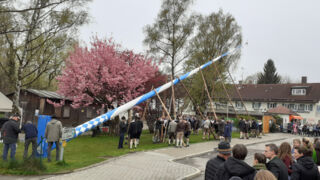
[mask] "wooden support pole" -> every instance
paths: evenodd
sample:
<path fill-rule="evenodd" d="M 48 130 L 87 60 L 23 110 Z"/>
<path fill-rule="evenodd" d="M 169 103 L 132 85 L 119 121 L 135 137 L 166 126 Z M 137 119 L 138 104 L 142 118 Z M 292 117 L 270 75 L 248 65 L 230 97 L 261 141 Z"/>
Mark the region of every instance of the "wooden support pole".
<path fill-rule="evenodd" d="M 204 83 L 205 89 L 207 93 L 208 97 L 210 101 L 211 108 L 214 114 L 215 120 L 218 120 L 216 113 L 214 109 L 213 102 L 212 100 L 209 92 L 208 89 L 204 76 L 202 72 L 202 70 L 200 70 L 201 75 Z"/>
<path fill-rule="evenodd" d="M 236 110 L 231 100 L 231 96 L 230 98 L 228 91 L 227 93 L 227 90 L 224 84 L 224 83 L 222 83 L 223 87 L 224 90 L 227 96 L 230 103 L 234 110 L 236 117 L 237 115 Z M 213 62 L 215 70 L 219 77 L 220 76 L 222 78 L 221 74 L 215 62 L 214 64 Z M 227 104 L 227 108 L 228 110 L 228 106 Z"/>
<path fill-rule="evenodd" d="M 236 92 L 237 92 L 244 107 L 247 114 L 248 117 L 249 115 L 248 111 L 243 101 L 243 99 L 237 87 L 236 86 L 234 81 L 229 70 L 227 70 L 228 73 L 233 83 L 235 90 L 236 88 Z"/>
<path fill-rule="evenodd" d="M 172 120 L 172 119 L 166 107 L 165 106 L 165 105 L 161 99 L 161 98 L 155 89 L 154 90 L 154 91 L 156 94 L 160 102 L 161 102 L 162 106 L 167 114 L 170 120 Z M 163 141 L 164 143 L 165 141 L 165 136 L 164 136 Z M 165 131 L 164 135 L 167 134 L 166 133 Z"/>
<path fill-rule="evenodd" d="M 181 80 L 179 79 L 183 87 L 187 93 L 190 99 L 194 105 L 195 105 L 198 112 L 203 120 L 205 119 L 199 107 L 194 100 L 191 95 L 189 91 Z"/>

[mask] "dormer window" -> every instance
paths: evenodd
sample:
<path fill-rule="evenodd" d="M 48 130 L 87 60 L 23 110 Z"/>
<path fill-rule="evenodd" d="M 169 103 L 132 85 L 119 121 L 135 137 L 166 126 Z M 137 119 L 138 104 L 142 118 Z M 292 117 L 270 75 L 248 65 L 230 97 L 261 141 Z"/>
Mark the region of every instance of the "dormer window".
<path fill-rule="evenodd" d="M 292 95 L 306 95 L 306 89 L 302 88 L 297 89 L 299 88 L 297 88 L 292 89 L 292 93 L 291 91 Z"/>

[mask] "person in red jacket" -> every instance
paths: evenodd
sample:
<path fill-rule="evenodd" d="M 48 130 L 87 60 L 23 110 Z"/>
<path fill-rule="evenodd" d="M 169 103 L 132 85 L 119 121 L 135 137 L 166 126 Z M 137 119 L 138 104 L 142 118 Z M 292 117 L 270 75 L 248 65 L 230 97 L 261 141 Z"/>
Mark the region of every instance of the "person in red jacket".
<path fill-rule="evenodd" d="M 288 175 L 290 176 L 292 172 L 292 166 L 293 162 L 291 152 L 291 147 L 289 143 L 288 142 L 284 142 L 280 145 L 279 150 L 279 158 L 283 161 L 286 166 L 288 170 Z"/>

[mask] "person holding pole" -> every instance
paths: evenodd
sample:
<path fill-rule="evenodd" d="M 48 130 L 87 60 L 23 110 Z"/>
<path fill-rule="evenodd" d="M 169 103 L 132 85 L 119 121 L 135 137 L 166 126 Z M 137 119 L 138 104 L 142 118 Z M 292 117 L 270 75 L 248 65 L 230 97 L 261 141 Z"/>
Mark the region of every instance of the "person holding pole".
<path fill-rule="evenodd" d="M 22 131 L 26 132 L 25 133 L 25 145 L 23 158 L 26 159 L 27 157 L 28 152 L 29 144 L 32 143 L 32 157 L 35 158 L 37 149 L 37 141 L 38 131 L 35 125 L 33 125 L 31 121 L 27 121 L 27 123 L 22 127 Z"/>
<path fill-rule="evenodd" d="M 177 136 L 176 143 L 176 147 L 178 147 L 182 148 L 183 138 L 185 128 L 186 130 L 186 125 L 182 119 L 180 117 L 179 123 L 177 125 L 176 132 Z"/>
<path fill-rule="evenodd" d="M 189 137 L 191 133 L 191 123 L 189 121 L 185 120 L 184 119 L 185 124 L 185 128 L 186 126 L 184 136 L 186 139 L 186 147 L 189 147 Z"/>
<path fill-rule="evenodd" d="M 169 135 L 168 144 L 170 147 L 171 143 L 172 142 L 174 146 L 175 142 L 175 138 L 176 134 L 174 133 L 176 133 L 177 123 L 173 120 L 171 120 L 167 123 L 169 123 L 168 128 L 168 133 Z"/>
<path fill-rule="evenodd" d="M 210 136 L 210 121 L 208 117 L 206 117 L 205 121 L 203 123 L 203 135 L 202 139 L 204 140 L 206 137 L 207 135 L 209 141 Z"/>
<path fill-rule="evenodd" d="M 48 162 L 51 162 L 51 151 L 53 143 L 55 143 L 56 147 L 56 161 L 60 160 L 59 159 L 60 151 L 60 142 L 59 142 L 62 137 L 62 125 L 60 121 L 56 119 L 56 117 L 57 116 L 53 115 L 51 121 L 47 123 L 45 131 L 45 136 L 46 140 L 48 143 L 47 156 L 48 154 Z"/>

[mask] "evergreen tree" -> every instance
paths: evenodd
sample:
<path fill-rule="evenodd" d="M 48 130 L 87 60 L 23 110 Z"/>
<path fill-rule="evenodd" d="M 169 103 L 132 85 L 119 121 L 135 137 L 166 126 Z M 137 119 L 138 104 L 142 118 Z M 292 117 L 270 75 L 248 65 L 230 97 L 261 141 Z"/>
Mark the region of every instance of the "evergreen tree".
<path fill-rule="evenodd" d="M 264 71 L 263 73 L 259 73 L 258 78 L 258 84 L 279 84 L 281 80 L 281 77 L 276 72 L 276 68 L 272 59 L 269 59 L 265 65 L 264 66 Z"/>

